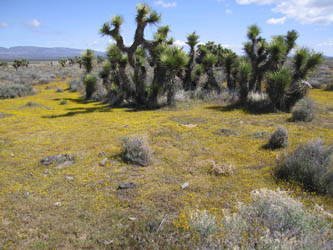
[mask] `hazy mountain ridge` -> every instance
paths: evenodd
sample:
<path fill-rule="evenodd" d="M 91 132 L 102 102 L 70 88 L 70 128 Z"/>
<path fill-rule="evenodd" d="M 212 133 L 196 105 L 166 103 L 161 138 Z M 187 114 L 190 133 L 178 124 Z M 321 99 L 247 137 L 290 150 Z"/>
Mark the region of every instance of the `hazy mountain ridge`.
<path fill-rule="evenodd" d="M 0 47 L 0 61 L 11 61 L 11 60 L 24 58 L 30 60 L 56 60 L 62 57 L 71 57 L 80 56 L 84 50 L 78 49 L 69 48 L 61 47 L 56 47 L 52 48 L 32 46 L 18 46 L 9 48 Z M 103 52 L 95 51 L 95 54 L 104 56 L 106 54 Z"/>

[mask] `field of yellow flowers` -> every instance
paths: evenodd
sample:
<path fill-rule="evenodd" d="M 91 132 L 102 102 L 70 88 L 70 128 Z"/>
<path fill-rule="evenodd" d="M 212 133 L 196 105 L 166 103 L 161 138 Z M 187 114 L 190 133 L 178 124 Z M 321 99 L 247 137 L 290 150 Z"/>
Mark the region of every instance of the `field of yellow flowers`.
<path fill-rule="evenodd" d="M 79 94 L 66 91 L 58 94 L 53 88 L 45 89 L 47 85 L 67 89 L 66 81 L 59 81 L 36 87 L 37 92 L 35 96 L 14 99 L 0 100 L 0 249 L 132 249 L 148 238 L 142 235 L 142 231 L 147 231 L 156 224 L 159 230 L 170 230 L 169 235 L 182 233 L 190 229 L 188 224 L 190 213 L 193 209 L 205 209 L 218 217 L 222 217 L 222 207 L 234 210 L 238 201 L 249 202 L 251 190 L 262 188 L 289 190 L 308 207 L 318 203 L 329 211 L 333 212 L 333 199 L 304 191 L 296 184 L 277 182 L 272 174 L 278 158 L 294 150 L 301 144 L 320 137 L 328 145 L 333 145 L 333 92 L 313 89 L 309 96 L 317 103 L 316 118 L 311 123 L 289 122 L 291 114 L 279 113 L 253 115 L 241 109 L 231 109 L 222 105 L 193 102 L 180 103 L 176 108 L 164 108 L 152 111 L 139 111 L 128 108 L 111 108 L 104 104 L 84 101 Z M 153 163 L 147 167 L 140 167 L 123 162 L 120 157 L 122 149 L 122 136 L 143 135 L 147 137 L 154 156 Z M 271 151 L 263 148 L 269 137 L 260 135 L 270 135 L 278 126 L 283 126 L 289 130 L 289 145 L 287 149 Z M 66 153 L 76 155 L 75 164 L 61 168 L 40 165 L 40 159 L 52 155 Z M 210 174 L 212 160 L 217 164 L 232 164 L 235 172 L 230 176 L 217 176 Z M 127 190 L 117 190 L 119 184 L 134 182 L 137 187 Z M 230 135 L 222 134 L 220 129 L 228 129 L 238 132 Z M 25 106 L 29 102 L 41 104 L 35 107 Z M 106 157 L 110 160 L 103 167 L 100 163 Z M 189 184 L 187 188 L 180 187 L 185 181 Z M 160 239 L 155 234 L 155 244 Z"/>

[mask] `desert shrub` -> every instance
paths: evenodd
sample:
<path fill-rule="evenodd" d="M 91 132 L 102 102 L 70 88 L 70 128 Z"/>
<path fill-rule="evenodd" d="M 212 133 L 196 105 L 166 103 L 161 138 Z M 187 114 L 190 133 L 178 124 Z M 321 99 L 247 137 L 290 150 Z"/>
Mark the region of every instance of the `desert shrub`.
<path fill-rule="evenodd" d="M 284 191 L 273 191 L 264 189 L 251 192 L 253 203 L 249 205 L 240 204 L 238 213 L 232 215 L 227 211 L 225 211 L 225 216 L 223 220 L 223 229 L 225 237 L 222 241 L 223 246 L 227 249 L 331 249 L 333 246 L 331 226 L 325 217 L 324 213 L 312 210 L 307 212 L 302 203 L 292 198 Z"/>
<path fill-rule="evenodd" d="M 304 98 L 302 99 L 296 103 L 292 110 L 292 120 L 295 121 L 300 121 L 309 122 L 313 120 L 314 116 L 314 102 L 311 100 L 307 98 Z"/>
<path fill-rule="evenodd" d="M 201 210 L 191 211 L 190 222 L 190 226 L 198 232 L 201 236 L 205 238 L 214 233 L 217 231 L 217 222 L 215 216 L 211 215 L 205 210 L 199 211 Z"/>
<path fill-rule="evenodd" d="M 288 141 L 289 135 L 288 137 L 288 132 L 285 128 L 281 127 L 279 127 L 271 136 L 269 141 L 267 145 L 266 144 L 267 148 L 274 149 L 285 147 L 288 145 Z"/>
<path fill-rule="evenodd" d="M 35 90 L 33 88 L 30 84 L 0 84 L 0 99 L 4 99 L 20 97 L 26 96 L 33 95 L 35 94 Z"/>
<path fill-rule="evenodd" d="M 89 99 L 91 98 L 96 89 L 96 84 L 97 80 L 96 76 L 90 73 L 85 76 L 84 80 L 86 92 L 86 98 Z"/>
<path fill-rule="evenodd" d="M 68 83 L 69 89 L 71 92 L 78 92 L 82 90 L 83 89 L 83 85 L 81 80 L 77 79 L 73 79 L 75 80 L 72 80 Z"/>
<path fill-rule="evenodd" d="M 234 174 L 234 171 L 235 167 L 231 164 L 216 164 L 213 160 L 212 162 L 212 166 L 210 170 L 209 171 L 210 173 L 215 175 L 218 176 L 229 176 Z"/>
<path fill-rule="evenodd" d="M 131 138 L 125 137 L 122 139 L 124 148 L 123 157 L 124 160 L 127 161 L 143 166 L 145 166 L 149 165 L 152 159 L 152 153 L 146 138 L 144 137 L 139 136 L 135 136 Z"/>
<path fill-rule="evenodd" d="M 246 103 L 248 108 L 252 111 L 257 112 L 267 112 L 271 110 L 272 109 L 272 105 L 269 97 L 268 94 L 265 93 L 253 92 L 252 91 L 248 93 L 248 94 Z"/>
<path fill-rule="evenodd" d="M 328 192 L 327 188 L 332 188 L 332 173 L 333 172 L 329 173 L 330 164 L 330 160 L 333 150 L 329 147 L 324 147 L 322 141 L 318 139 L 307 144 L 300 146 L 296 151 L 289 155 L 283 160 L 281 162 L 276 170 L 276 174 L 278 177 L 283 179 L 297 181 L 303 184 L 304 187 L 309 190 L 324 193 Z"/>

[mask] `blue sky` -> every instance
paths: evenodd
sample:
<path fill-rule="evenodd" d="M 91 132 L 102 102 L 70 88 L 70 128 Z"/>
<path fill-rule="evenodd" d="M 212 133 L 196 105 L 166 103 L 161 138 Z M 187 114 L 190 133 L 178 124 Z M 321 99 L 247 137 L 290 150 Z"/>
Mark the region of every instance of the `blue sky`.
<path fill-rule="evenodd" d="M 179 45 L 183 44 L 188 34 L 195 31 L 199 34 L 201 42 L 214 41 L 234 50 L 238 53 L 242 53 L 242 46 L 246 39 L 247 27 L 252 24 L 256 24 L 261 28 L 263 36 L 269 40 L 273 35 L 284 34 L 289 30 L 294 29 L 299 32 L 298 46 L 305 46 L 324 53 L 329 56 L 333 56 L 333 0 L 162 0 L 147 0 L 143 1 L 163 15 L 160 25 L 168 24 L 172 31 L 171 35 Z M 65 47 L 85 49 L 90 48 L 97 50 L 104 51 L 110 42 L 109 37 L 101 37 L 98 31 L 102 24 L 110 19 L 114 14 L 120 14 L 125 20 L 122 31 L 126 43 L 132 43 L 135 26 L 135 7 L 141 1 L 127 0 L 31 0 L 0 0 L 0 47 L 24 46 Z M 146 35 L 148 39 L 156 29 L 156 25 L 147 28 Z"/>

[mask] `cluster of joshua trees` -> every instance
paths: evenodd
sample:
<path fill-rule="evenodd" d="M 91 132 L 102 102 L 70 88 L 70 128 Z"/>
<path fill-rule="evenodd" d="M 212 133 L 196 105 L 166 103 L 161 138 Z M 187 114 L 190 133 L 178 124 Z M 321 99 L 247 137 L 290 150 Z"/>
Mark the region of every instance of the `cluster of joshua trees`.
<path fill-rule="evenodd" d="M 102 64 L 102 69 L 99 74 L 113 104 L 118 105 L 125 101 L 154 108 L 158 106 L 158 97 L 165 94 L 167 98 L 167 104 L 171 105 L 175 103 L 175 96 L 177 88 L 181 87 L 186 91 L 195 91 L 200 86 L 205 89 L 220 92 L 222 87 L 215 77 L 216 69 L 223 69 L 226 77 L 227 87 L 230 92 L 239 94 L 240 103 L 245 105 L 250 92 L 261 92 L 265 90 L 269 97 L 272 108 L 287 111 L 299 100 L 305 96 L 307 87 L 306 79 L 308 75 L 323 59 L 322 55 L 304 48 L 297 48 L 287 67 L 286 63 L 291 51 L 296 48 L 296 40 L 298 36 L 297 31 L 290 31 L 285 35 L 274 36 L 269 43 L 260 35 L 260 29 L 255 25 L 250 26 L 247 34 L 248 40 L 244 45 L 245 56 L 240 57 L 232 51 L 212 42 L 204 44 L 199 44 L 199 36 L 194 32 L 187 36 L 188 53 L 176 46 L 173 39 L 169 37 L 170 30 L 169 26 L 160 26 L 155 33 L 153 40 L 147 40 L 144 36 L 144 30 L 149 25 L 156 24 L 161 20 L 161 16 L 145 4 L 137 5 L 136 28 L 132 45 L 126 45 L 120 31 L 124 20 L 119 16 L 114 16 L 109 23 L 104 23 L 100 30 L 101 34 L 112 38 L 116 42 L 107 47 L 107 59 L 97 58 L 98 62 Z M 80 64 L 84 65 L 86 72 L 84 80 L 86 87 L 86 97 L 90 98 L 96 89 L 97 77 L 91 73 L 93 68 L 94 52 L 88 49 L 80 59 Z"/>

